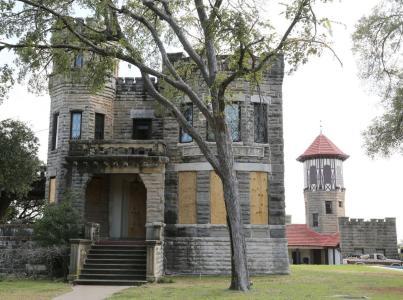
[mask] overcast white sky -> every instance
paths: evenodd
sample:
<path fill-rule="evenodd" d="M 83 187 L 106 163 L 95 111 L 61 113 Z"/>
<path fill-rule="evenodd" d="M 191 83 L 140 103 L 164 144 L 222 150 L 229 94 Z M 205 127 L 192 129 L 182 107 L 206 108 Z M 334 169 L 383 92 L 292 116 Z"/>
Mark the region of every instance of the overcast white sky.
<path fill-rule="evenodd" d="M 324 13 L 336 20 L 343 22 L 347 26 L 337 26 L 333 28 L 334 46 L 344 65 L 342 68 L 330 54 L 312 60 L 294 74 L 285 78 L 283 89 L 284 111 L 285 165 L 286 213 L 292 215 L 293 223 L 305 223 L 302 166 L 296 159 L 312 142 L 319 133 L 319 125 L 321 119 L 324 127 L 323 132 L 343 151 L 351 156 L 344 164 L 344 173 L 346 190 L 346 215 L 355 218 L 374 218 L 397 217 L 398 238 L 403 240 L 403 208 L 402 185 L 403 156 L 396 155 L 388 159 L 379 158 L 372 160 L 366 156 L 362 146 L 361 133 L 375 116 L 381 112 L 378 97 L 369 94 L 364 85 L 357 77 L 357 68 L 351 52 L 351 34 L 357 20 L 364 14 L 368 13 L 377 0 L 346 0 L 340 3 L 336 0 Z M 27 93 L 25 87 L 17 86 L 12 92 L 9 99 L 0 106 L 0 119 L 13 118 L 28 122 L 41 141 L 40 158 L 46 162 L 50 101 L 48 96 L 37 97 Z M 0 63 L 11 58 L 2 54 L 0 58 Z"/>

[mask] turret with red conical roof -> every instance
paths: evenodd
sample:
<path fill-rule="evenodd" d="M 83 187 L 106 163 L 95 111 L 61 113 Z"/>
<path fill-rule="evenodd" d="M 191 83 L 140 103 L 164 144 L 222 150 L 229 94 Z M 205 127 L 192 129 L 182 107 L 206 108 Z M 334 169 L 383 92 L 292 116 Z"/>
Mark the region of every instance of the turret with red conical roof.
<path fill-rule="evenodd" d="M 306 209 L 306 217 L 307 225 L 317 232 L 326 233 L 334 233 L 338 231 L 338 218 L 345 215 L 344 205 L 345 197 L 345 191 L 343 177 L 343 163 L 349 156 L 342 151 L 327 137 L 324 134 L 320 133 L 313 142 L 297 160 L 304 164 L 304 193 Z"/>

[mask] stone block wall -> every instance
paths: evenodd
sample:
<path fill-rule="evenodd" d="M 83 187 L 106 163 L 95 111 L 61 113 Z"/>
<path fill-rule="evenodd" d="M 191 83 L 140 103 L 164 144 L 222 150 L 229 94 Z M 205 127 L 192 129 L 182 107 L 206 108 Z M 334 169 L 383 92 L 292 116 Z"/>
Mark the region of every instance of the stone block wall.
<path fill-rule="evenodd" d="M 345 190 L 327 191 L 313 191 L 307 190 L 304 191 L 305 207 L 306 221 L 308 226 L 312 229 L 320 233 L 335 233 L 339 231 L 338 220 L 339 217 L 344 217 L 345 213 Z M 313 227 L 313 219 L 312 214 L 317 213 L 319 217 L 319 227 Z M 326 209 L 325 205 L 326 201 L 330 201 L 332 204 L 332 214 L 326 214 Z M 339 202 L 342 202 L 342 207 L 339 207 Z"/>
<path fill-rule="evenodd" d="M 343 258 L 356 254 L 361 248 L 364 254 L 368 254 L 379 253 L 382 248 L 386 257 L 398 259 L 396 225 L 396 218 L 372 219 L 368 221 L 364 221 L 364 219 L 352 219 L 345 217 L 343 217 L 339 219 L 340 243 L 341 252 Z"/>
<path fill-rule="evenodd" d="M 165 274 L 228 274 L 231 272 L 230 249 L 230 244 L 227 231 L 226 226 L 219 225 L 179 226 L 177 231 L 180 236 L 174 237 L 167 237 L 165 240 Z M 245 226 L 248 262 L 251 274 L 255 275 L 260 274 L 288 274 L 289 270 L 287 246 L 287 240 L 284 238 L 274 238 L 269 232 L 277 226 L 257 226 L 256 228 Z"/>

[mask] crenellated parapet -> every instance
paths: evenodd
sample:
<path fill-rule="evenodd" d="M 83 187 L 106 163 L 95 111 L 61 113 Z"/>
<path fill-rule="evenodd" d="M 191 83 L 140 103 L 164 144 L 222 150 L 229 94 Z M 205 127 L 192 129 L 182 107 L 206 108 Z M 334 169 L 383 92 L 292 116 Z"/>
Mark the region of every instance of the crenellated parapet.
<path fill-rule="evenodd" d="M 146 90 L 145 83 L 142 77 L 117 77 L 116 80 L 116 92 L 118 95 L 122 93 L 129 92 L 134 92 L 141 95 L 146 94 Z M 155 78 L 151 78 L 151 81 L 155 84 L 157 84 Z"/>
<path fill-rule="evenodd" d="M 354 218 L 344 217 L 340 217 L 339 220 L 339 224 L 342 225 L 354 225 L 373 226 L 374 224 L 385 225 L 395 225 L 396 223 L 396 218 L 373 219 L 366 220 L 362 218 Z"/>

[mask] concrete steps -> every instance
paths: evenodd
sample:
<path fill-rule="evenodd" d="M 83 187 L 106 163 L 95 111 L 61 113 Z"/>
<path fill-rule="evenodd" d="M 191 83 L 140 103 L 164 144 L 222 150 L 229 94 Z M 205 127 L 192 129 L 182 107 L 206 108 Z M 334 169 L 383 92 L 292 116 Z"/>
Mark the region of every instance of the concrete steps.
<path fill-rule="evenodd" d="M 111 241 L 109 242 L 104 240 L 92 245 L 87 255 L 85 262 L 78 279 L 74 281 L 75 284 L 90 285 L 140 285 L 146 283 L 146 246 L 144 241 Z"/>

